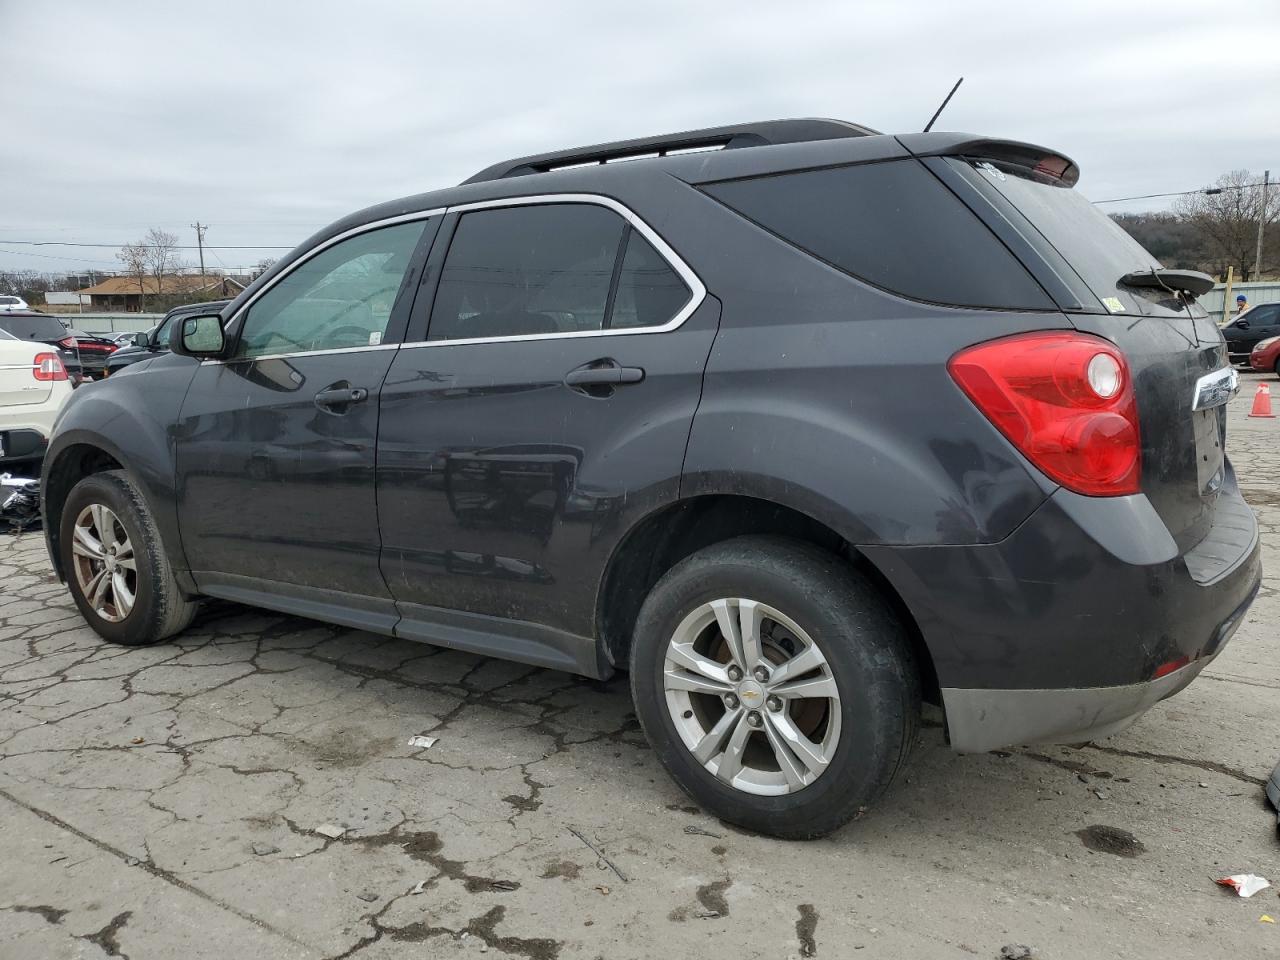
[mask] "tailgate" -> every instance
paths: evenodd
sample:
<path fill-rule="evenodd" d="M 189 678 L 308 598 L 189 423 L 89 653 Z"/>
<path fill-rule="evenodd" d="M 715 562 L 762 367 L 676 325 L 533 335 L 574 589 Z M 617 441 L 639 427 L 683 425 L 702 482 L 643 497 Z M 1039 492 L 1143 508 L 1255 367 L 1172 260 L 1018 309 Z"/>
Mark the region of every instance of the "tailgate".
<path fill-rule="evenodd" d="M 1225 401 L 1223 397 L 1201 397 L 1197 407 L 1197 385 L 1203 378 L 1228 366 L 1225 344 L 1190 318 L 1077 315 L 1070 318 L 1078 329 L 1110 339 L 1123 350 L 1130 364 L 1139 412 L 1142 447 L 1142 488 L 1183 552 L 1200 542 L 1209 531 L 1217 499 L 1225 478 Z"/>
<path fill-rule="evenodd" d="M 1124 353 L 1130 367 L 1138 410 L 1142 450 L 1142 488 L 1183 553 L 1208 534 L 1218 496 L 1225 480 L 1225 403 L 1230 394 L 1197 399 L 1197 384 L 1229 366 L 1223 335 L 1203 310 L 1169 288 L 1138 287 L 1126 276 L 1163 269 L 1154 258 L 1113 221 L 1072 188 L 1075 177 L 1053 177 L 1054 164 L 1048 164 L 1049 174 L 1002 161 L 974 157 L 948 160 L 1009 216 L 1025 220 L 1016 227 L 1056 270 L 1078 301 L 1067 313 L 1076 329 L 1112 340 Z"/>

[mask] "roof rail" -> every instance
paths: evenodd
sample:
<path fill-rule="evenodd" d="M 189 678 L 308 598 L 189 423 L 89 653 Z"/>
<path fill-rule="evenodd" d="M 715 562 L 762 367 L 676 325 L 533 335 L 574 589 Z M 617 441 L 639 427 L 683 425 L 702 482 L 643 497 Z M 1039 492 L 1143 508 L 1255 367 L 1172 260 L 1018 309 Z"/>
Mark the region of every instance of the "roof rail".
<path fill-rule="evenodd" d="M 718 127 L 588 146 L 508 160 L 488 167 L 463 182 L 467 184 L 546 172 L 558 169 L 667 155 L 678 152 L 727 149 L 877 135 L 878 131 L 853 123 L 827 119 L 784 119 Z"/>

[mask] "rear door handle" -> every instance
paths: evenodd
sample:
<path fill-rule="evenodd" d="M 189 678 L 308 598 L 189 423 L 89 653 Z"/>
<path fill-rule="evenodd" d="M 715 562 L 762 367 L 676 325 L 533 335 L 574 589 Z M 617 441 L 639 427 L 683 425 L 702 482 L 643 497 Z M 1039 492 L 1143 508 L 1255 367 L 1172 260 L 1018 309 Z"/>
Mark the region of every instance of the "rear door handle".
<path fill-rule="evenodd" d="M 638 383 L 644 381 L 645 373 L 644 368 L 622 366 L 612 360 L 595 361 L 573 370 L 566 375 L 564 382 L 568 387 L 608 386 Z"/>
<path fill-rule="evenodd" d="M 366 388 L 346 386 L 335 386 L 322 390 L 316 394 L 314 400 L 317 407 L 339 413 L 335 408 L 343 408 L 351 404 L 362 402 L 368 398 L 368 392 Z"/>

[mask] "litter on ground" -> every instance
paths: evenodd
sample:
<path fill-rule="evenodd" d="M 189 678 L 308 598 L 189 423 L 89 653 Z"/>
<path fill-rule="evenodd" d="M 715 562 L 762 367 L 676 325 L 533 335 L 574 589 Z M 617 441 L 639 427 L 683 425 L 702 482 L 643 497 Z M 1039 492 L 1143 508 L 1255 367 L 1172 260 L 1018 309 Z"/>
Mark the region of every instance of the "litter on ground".
<path fill-rule="evenodd" d="M 1240 874 L 1222 878 L 1215 881 L 1220 885 L 1234 889 L 1240 897 L 1247 898 L 1271 886 L 1270 882 L 1261 876 L 1250 874 Z"/>

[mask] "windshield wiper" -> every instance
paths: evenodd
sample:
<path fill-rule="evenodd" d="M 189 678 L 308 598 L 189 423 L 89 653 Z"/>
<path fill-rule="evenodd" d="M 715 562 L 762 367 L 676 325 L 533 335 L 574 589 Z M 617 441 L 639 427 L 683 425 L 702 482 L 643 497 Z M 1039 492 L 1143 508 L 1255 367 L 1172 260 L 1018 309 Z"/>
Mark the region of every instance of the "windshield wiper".
<path fill-rule="evenodd" d="M 1152 269 L 1131 272 L 1120 278 L 1119 283 L 1130 287 L 1162 289 L 1170 293 L 1182 292 L 1194 298 L 1208 292 L 1214 288 L 1215 282 L 1213 278 L 1203 273 L 1196 271 L 1176 269 Z"/>

